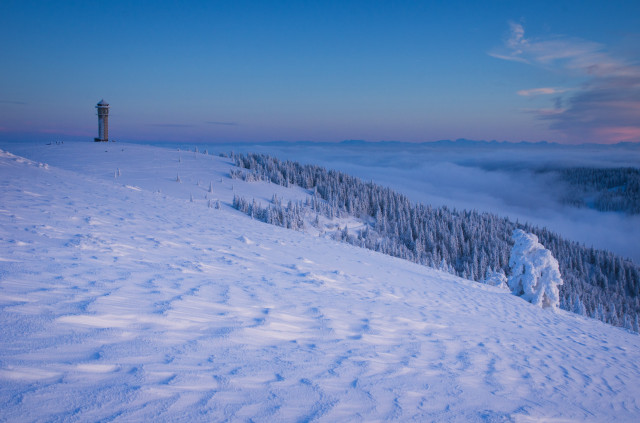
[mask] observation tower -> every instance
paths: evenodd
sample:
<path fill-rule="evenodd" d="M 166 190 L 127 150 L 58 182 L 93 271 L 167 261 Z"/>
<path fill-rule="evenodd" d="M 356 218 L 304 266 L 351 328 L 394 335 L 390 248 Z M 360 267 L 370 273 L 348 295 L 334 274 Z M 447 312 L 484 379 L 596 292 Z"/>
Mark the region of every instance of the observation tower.
<path fill-rule="evenodd" d="M 108 122 L 109 104 L 102 99 L 95 107 L 97 108 L 98 120 L 99 127 L 98 125 L 99 134 L 98 138 L 94 138 L 94 142 L 108 142 Z"/>

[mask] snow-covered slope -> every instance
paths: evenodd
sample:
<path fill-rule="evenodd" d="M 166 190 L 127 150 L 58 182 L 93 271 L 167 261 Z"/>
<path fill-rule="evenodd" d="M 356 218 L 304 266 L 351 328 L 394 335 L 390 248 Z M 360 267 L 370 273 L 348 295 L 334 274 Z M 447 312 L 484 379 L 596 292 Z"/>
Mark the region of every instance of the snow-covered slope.
<path fill-rule="evenodd" d="M 370 251 L 257 222 L 228 207 L 234 193 L 268 202 L 274 192 L 281 198 L 303 198 L 307 192 L 264 183 L 246 183 L 228 178 L 228 160 L 198 153 L 122 144 L 16 145 L 12 152 L 0 151 L 0 421 L 10 421 L 518 421 L 636 421 L 640 415 L 640 337 L 573 314 L 543 310 L 505 292 Z"/>

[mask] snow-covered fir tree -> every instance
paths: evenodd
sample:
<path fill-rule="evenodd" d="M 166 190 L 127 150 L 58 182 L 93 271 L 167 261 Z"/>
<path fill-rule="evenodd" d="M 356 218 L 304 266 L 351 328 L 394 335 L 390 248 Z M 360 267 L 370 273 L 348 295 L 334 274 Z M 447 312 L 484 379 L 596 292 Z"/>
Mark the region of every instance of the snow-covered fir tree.
<path fill-rule="evenodd" d="M 514 244 L 509 261 L 510 273 L 508 285 L 512 293 L 521 297 L 532 304 L 545 308 L 557 308 L 560 300 L 558 287 L 563 284 L 557 260 L 552 256 L 551 252 L 542 246 L 535 235 L 516 229 L 513 233 Z"/>

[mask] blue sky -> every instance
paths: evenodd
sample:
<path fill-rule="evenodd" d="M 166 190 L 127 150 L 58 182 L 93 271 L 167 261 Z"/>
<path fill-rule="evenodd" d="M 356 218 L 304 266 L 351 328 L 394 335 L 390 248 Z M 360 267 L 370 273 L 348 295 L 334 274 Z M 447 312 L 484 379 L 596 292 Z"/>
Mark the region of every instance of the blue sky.
<path fill-rule="evenodd" d="M 232 142 L 286 140 L 339 141 L 347 139 L 421 141 L 458 138 L 517 141 L 550 141 L 566 143 L 640 141 L 640 1 L 511 2 L 327 1 L 284 2 L 272 1 L 176 2 L 3 1 L 0 5 L 0 61 L 0 139 L 66 139 L 98 136 L 94 105 L 102 98 L 111 104 L 110 137 L 121 140 Z"/>

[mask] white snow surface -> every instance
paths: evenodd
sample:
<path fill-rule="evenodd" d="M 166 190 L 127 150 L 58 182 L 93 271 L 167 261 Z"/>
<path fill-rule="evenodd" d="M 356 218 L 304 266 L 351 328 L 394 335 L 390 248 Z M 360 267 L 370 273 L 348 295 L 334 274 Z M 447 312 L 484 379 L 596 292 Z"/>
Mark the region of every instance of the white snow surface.
<path fill-rule="evenodd" d="M 275 192 L 281 198 L 304 198 L 307 192 L 266 183 L 246 183 L 228 178 L 229 160 L 192 152 L 137 145 L 86 143 L 54 145 L 16 145 L 13 152 L 0 150 L 0 421 L 17 422 L 44 421 L 251 421 L 255 422 L 324 421 L 490 421 L 637 421 L 640 417 L 640 336 L 567 312 L 541 309 L 505 291 L 352 246 L 254 221 L 228 206 L 234 193 L 267 202 Z M 211 201 L 221 200 L 221 209 L 209 207 Z"/>

